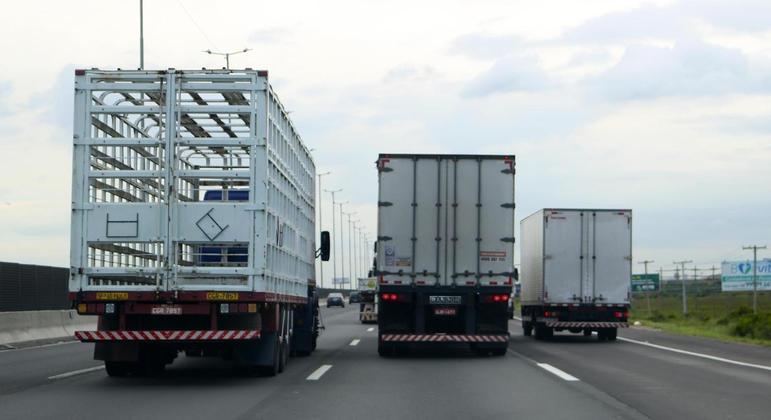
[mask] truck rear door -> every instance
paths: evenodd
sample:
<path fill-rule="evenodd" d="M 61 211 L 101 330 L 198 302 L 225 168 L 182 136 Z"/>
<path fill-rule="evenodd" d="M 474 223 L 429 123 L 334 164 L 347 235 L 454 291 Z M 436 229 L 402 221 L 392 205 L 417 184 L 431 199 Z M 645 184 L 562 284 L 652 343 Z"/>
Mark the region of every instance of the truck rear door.
<path fill-rule="evenodd" d="M 624 304 L 629 303 L 629 299 L 631 275 L 631 234 L 632 230 L 631 219 L 631 211 L 622 210 L 602 211 L 585 214 L 587 219 L 591 218 L 593 245 L 593 287 L 592 294 L 595 303 L 614 304 Z"/>
<path fill-rule="evenodd" d="M 585 239 L 584 218 L 582 212 L 565 210 L 545 210 L 545 217 L 544 232 L 545 237 L 544 248 L 544 297 L 547 302 L 566 303 L 579 303 L 584 295 L 583 290 L 591 290 L 587 267 L 585 263 L 586 243 Z"/>

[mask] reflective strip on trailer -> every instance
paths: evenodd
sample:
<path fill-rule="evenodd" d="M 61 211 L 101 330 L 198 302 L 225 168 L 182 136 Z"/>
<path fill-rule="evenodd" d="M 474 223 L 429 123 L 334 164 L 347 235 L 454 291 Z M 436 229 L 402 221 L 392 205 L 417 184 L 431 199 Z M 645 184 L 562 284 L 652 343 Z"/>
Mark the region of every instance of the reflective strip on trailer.
<path fill-rule="evenodd" d="M 545 324 L 548 327 L 573 328 L 625 328 L 629 327 L 628 322 L 583 322 L 575 321 L 571 322 L 555 321 L 546 321 Z"/>
<path fill-rule="evenodd" d="M 134 331 L 123 330 L 119 331 L 75 331 L 75 337 L 82 342 L 111 341 L 192 341 L 251 340 L 260 338 L 260 331 L 254 330 L 237 330 L 203 331 L 199 330 L 195 331 L 181 331 L 177 330 L 157 331 Z"/>
<path fill-rule="evenodd" d="M 380 339 L 385 342 L 463 342 L 474 343 L 481 342 L 498 343 L 507 342 L 509 339 L 509 335 L 457 335 L 435 334 L 383 334 Z"/>

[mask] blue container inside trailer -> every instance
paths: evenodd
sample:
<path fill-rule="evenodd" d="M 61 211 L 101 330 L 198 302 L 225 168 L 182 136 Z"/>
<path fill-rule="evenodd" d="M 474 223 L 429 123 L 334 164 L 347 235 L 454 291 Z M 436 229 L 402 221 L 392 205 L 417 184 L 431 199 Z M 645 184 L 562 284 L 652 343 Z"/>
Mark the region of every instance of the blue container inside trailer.
<path fill-rule="evenodd" d="M 212 264 L 239 263 L 247 264 L 248 260 L 248 249 L 244 247 L 201 247 L 200 250 L 199 260 L 201 263 Z M 229 190 L 210 190 L 205 192 L 203 201 L 247 201 L 249 198 L 249 191 L 242 189 L 233 189 Z"/>

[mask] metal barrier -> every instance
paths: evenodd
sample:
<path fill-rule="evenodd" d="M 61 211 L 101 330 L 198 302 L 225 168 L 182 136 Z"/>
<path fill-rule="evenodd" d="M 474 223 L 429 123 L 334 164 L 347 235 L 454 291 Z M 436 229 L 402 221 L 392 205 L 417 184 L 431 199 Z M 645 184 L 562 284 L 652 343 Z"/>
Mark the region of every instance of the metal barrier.
<path fill-rule="evenodd" d="M 0 312 L 55 310 L 70 309 L 70 303 L 67 296 L 69 268 L 22 264 L 6 262 L 0 262 Z"/>

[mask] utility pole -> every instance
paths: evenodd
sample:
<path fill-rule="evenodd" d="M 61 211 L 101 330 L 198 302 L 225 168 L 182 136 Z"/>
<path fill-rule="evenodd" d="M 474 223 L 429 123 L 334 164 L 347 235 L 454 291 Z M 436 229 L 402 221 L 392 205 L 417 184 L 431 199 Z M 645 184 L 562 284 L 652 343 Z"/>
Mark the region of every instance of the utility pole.
<path fill-rule="evenodd" d="M 359 248 L 360 242 L 358 238 L 359 234 L 357 227 L 358 220 L 353 222 L 353 256 L 354 268 L 356 283 L 356 289 L 358 289 L 358 279 L 360 276 L 360 255 Z"/>
<path fill-rule="evenodd" d="M 337 266 L 336 261 L 335 239 L 336 235 L 335 220 L 334 212 L 335 208 L 335 193 L 341 192 L 343 189 L 339 189 L 335 190 L 323 190 L 326 192 L 330 193 L 332 198 L 332 219 L 333 223 L 331 235 L 332 237 L 332 249 L 333 271 L 333 288 L 335 288 L 335 284 L 337 271 L 336 270 Z"/>
<path fill-rule="evenodd" d="M 643 264 L 644 266 L 644 271 L 647 282 L 648 270 L 648 264 L 655 262 L 656 261 L 650 260 L 645 260 L 637 263 L 639 264 Z M 651 314 L 650 295 L 650 291 L 645 291 L 645 293 L 647 304 L 647 309 L 648 315 L 650 318 Z M 661 277 L 660 280 L 661 282 Z"/>
<path fill-rule="evenodd" d="M 683 316 L 687 315 L 687 300 L 685 280 L 685 264 L 692 263 L 692 260 L 684 260 L 682 261 L 676 261 L 672 263 L 676 265 L 680 264 L 682 268 L 682 275 L 681 279 L 682 289 L 682 304 Z"/>
<path fill-rule="evenodd" d="M 144 70 L 144 50 L 143 27 L 143 0 L 139 0 L 140 18 L 140 70 Z"/>
<path fill-rule="evenodd" d="M 716 268 L 714 264 L 713 264 L 711 268 L 712 273 L 711 278 L 714 282 L 715 279 L 715 276 Z"/>
<path fill-rule="evenodd" d="M 764 250 L 768 248 L 764 245 L 762 246 L 754 245 L 749 246 L 744 246 L 743 250 L 753 250 L 753 313 L 757 315 L 757 253 L 758 249 Z"/>
<path fill-rule="evenodd" d="M 322 176 L 328 175 L 331 173 L 328 171 L 323 173 L 317 174 L 318 180 L 318 203 L 317 203 L 319 219 L 319 233 L 323 231 L 322 210 L 322 185 L 321 180 Z M 322 262 L 322 260 L 319 260 L 320 276 L 320 288 L 323 288 L 324 281 L 324 272 Z"/>

